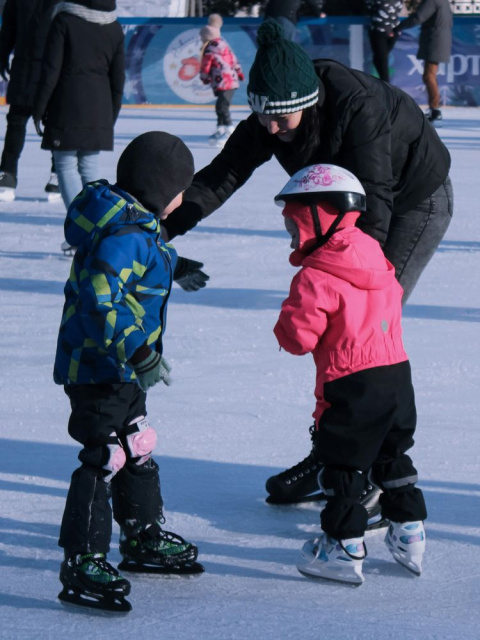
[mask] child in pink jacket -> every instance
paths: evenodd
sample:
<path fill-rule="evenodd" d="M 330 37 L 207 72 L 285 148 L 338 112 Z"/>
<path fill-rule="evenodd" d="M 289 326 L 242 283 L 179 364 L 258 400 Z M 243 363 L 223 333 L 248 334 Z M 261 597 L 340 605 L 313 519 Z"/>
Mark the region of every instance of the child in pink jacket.
<path fill-rule="evenodd" d="M 312 165 L 295 174 L 275 199 L 284 209 L 285 225 L 292 238 L 290 263 L 301 268 L 293 279 L 288 297 L 284 302 L 274 331 L 281 347 L 294 355 L 312 353 L 316 366 L 315 446 L 323 466 L 318 479 L 328 499 L 320 517 L 323 536 L 304 545 L 298 570 L 305 575 L 356 583 L 363 583 L 362 564 L 367 552 L 363 541 L 368 513 L 359 500 L 369 478 L 383 490 L 380 500 L 382 516 L 391 520 L 385 541 L 395 560 L 419 576 L 425 544 L 423 521 L 427 515 L 422 491 L 415 487 L 417 473 L 406 451 L 412 447 L 416 421 L 416 410 L 409 362 L 402 343 L 401 314 L 402 289 L 395 277 L 394 267 L 385 257 L 378 242 L 354 226 L 360 212 L 365 209 L 365 193 L 359 181 L 348 170 L 332 165 Z"/>
<path fill-rule="evenodd" d="M 200 35 L 203 45 L 201 53 L 200 72 L 200 78 L 204 84 L 210 84 L 214 94 L 217 99 L 215 107 L 217 118 L 217 128 L 215 132 L 210 138 L 209 143 L 218 147 L 223 147 L 227 139 L 234 129 L 230 112 L 230 107 L 235 92 L 239 87 L 239 82 L 244 80 L 244 75 L 235 55 L 225 39 L 221 37 L 220 28 L 212 25 L 207 25 L 200 30 Z"/>

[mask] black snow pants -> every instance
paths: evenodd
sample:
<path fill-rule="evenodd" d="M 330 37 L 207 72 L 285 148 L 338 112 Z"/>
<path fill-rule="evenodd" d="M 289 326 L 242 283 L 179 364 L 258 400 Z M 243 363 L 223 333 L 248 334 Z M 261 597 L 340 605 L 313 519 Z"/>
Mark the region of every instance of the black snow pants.
<path fill-rule="evenodd" d="M 66 385 L 65 391 L 70 400 L 72 410 L 68 427 L 69 434 L 84 446 L 79 455 L 81 466 L 73 472 L 61 526 L 59 546 L 64 548 L 67 556 L 82 553 L 105 553 L 109 551 L 112 532 L 112 509 L 109 502 L 111 497 L 114 519 L 123 528 L 134 527 L 138 530 L 161 520 L 163 503 L 161 495 L 158 466 L 151 457 L 141 464 L 137 464 L 138 460 L 130 457 L 127 446 L 123 447 L 127 461 L 109 482 L 109 471 L 105 468 L 111 455 L 112 448 L 123 442 L 130 423 L 140 416 L 146 416 L 146 394 L 134 383 L 117 384 Z"/>
<path fill-rule="evenodd" d="M 332 537 L 339 540 L 363 536 L 367 525 L 368 515 L 366 510 L 360 503 L 359 499 L 368 481 L 368 475 L 383 491 L 380 500 L 382 516 L 396 522 L 425 520 L 427 515 L 423 494 L 415 485 L 418 479 L 417 472 L 406 451 L 412 447 L 416 423 L 416 410 L 409 361 L 393 365 L 378 367 L 357 372 L 324 385 L 325 398 L 331 405 L 321 416 L 315 436 L 315 445 L 325 466 L 320 480 L 327 496 L 327 503 L 321 514 L 321 529 Z"/>

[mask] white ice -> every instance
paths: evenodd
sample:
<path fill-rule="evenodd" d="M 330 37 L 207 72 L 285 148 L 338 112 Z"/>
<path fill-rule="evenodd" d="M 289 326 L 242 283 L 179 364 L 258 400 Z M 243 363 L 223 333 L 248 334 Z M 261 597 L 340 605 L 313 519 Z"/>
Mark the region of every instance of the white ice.
<path fill-rule="evenodd" d="M 132 576 L 132 613 L 122 619 L 65 610 L 56 598 L 60 588 L 58 573 L 62 552 L 57 545 L 58 530 L 71 473 L 77 465 L 78 446 L 67 434 L 69 406 L 62 389 L 52 382 L 52 365 L 70 260 L 62 255 L 64 209 L 62 203 L 47 204 L 43 189 L 49 175 L 49 153 L 41 150 L 31 122 L 21 160 L 16 201 L 0 204 L 0 413 L 3 422 L 0 448 L 0 638 L 7 640 L 62 640 L 66 638 L 190 640 L 291 640 L 478 639 L 480 620 L 479 412 L 480 406 L 480 209 L 478 201 L 480 120 L 479 109 L 446 108 L 439 133 L 452 154 L 455 213 L 450 229 L 405 308 L 404 334 L 413 369 L 419 417 L 414 456 L 429 509 L 423 577 L 417 578 L 392 561 L 380 535 L 369 537 L 364 586 L 356 588 L 304 579 L 294 566 L 303 542 L 319 532 L 318 506 L 271 507 L 264 503 L 266 478 L 308 455 L 315 372 L 310 357 L 297 358 L 279 351 L 272 330 L 295 269 L 288 264 L 289 244 L 278 207 L 272 201 L 288 177 L 274 160 L 260 169 L 235 196 L 194 230 L 174 242 L 180 254 L 202 261 L 211 278 L 206 290 L 188 294 L 175 285 L 170 305 L 164 354 L 173 366 L 174 385 L 149 392 L 149 419 L 160 434 L 155 454 L 160 465 L 168 528 L 197 543 L 207 573 L 196 579 Z M 161 129 L 179 135 L 192 149 L 198 170 L 216 154 L 205 141 L 215 128 L 214 107 L 165 109 L 124 108 L 116 127 L 115 152 L 101 154 L 101 177 L 114 181 L 116 160 L 127 143 L 140 132 Z M 118 527 L 114 527 L 111 562 L 118 563 Z M 1 107 L 0 131 L 4 131 L 6 108 Z M 234 110 L 236 120 L 247 115 L 246 109 Z"/>

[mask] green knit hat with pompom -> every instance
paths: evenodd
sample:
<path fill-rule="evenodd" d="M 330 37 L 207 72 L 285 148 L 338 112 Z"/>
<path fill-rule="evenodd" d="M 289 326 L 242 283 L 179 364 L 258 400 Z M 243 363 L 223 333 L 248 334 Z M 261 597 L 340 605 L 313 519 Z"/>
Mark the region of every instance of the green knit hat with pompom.
<path fill-rule="evenodd" d="M 273 114 L 286 114 L 299 111 L 313 105 L 317 102 L 319 93 L 319 79 L 316 74 L 313 64 L 303 49 L 295 42 L 285 39 L 282 26 L 273 19 L 269 18 L 259 28 L 257 34 L 257 41 L 258 47 L 254 62 L 250 70 L 247 91 L 249 105 L 254 112 L 268 115 Z"/>

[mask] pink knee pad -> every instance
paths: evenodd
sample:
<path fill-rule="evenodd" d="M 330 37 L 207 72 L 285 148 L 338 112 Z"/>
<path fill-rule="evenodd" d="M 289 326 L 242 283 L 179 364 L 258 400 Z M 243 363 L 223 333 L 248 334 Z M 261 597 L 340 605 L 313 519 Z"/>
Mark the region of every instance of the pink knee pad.
<path fill-rule="evenodd" d="M 109 453 L 109 456 L 107 461 L 103 468 L 108 473 L 104 478 L 105 482 L 110 482 L 114 476 L 126 463 L 126 454 L 120 442 L 117 439 L 115 443 L 113 441 L 116 437 L 116 433 L 111 433 L 112 442 L 106 445 Z"/>
<path fill-rule="evenodd" d="M 156 444 L 157 439 L 157 435 L 154 429 L 150 426 L 146 417 L 142 416 L 129 424 L 136 429 L 126 437 L 126 441 L 130 455 L 135 459 L 138 458 L 135 463 L 139 465 L 147 461 Z"/>

